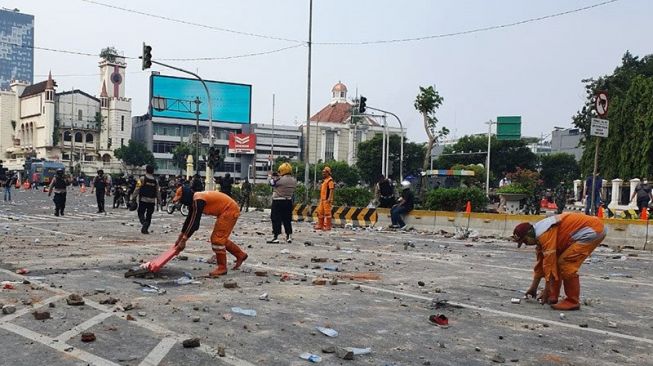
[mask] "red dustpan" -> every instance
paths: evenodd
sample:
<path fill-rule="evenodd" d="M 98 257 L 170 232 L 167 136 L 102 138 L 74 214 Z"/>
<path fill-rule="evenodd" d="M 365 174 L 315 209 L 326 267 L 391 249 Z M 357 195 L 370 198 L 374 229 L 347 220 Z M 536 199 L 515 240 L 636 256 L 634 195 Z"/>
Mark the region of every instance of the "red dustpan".
<path fill-rule="evenodd" d="M 174 244 L 173 246 L 152 260 L 129 270 L 125 273 L 125 277 L 129 277 L 142 276 L 148 273 L 153 273 L 157 272 L 166 264 L 179 253 L 179 252 Z"/>

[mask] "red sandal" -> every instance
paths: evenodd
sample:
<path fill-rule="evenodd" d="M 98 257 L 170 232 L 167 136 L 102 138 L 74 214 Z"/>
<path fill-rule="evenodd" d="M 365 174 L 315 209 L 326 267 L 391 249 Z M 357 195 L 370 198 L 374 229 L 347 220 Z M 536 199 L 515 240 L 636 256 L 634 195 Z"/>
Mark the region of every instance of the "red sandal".
<path fill-rule="evenodd" d="M 441 314 L 434 314 L 436 315 L 432 315 L 429 317 L 429 321 L 433 324 L 443 328 L 448 328 L 449 324 L 448 319 L 445 315 Z"/>

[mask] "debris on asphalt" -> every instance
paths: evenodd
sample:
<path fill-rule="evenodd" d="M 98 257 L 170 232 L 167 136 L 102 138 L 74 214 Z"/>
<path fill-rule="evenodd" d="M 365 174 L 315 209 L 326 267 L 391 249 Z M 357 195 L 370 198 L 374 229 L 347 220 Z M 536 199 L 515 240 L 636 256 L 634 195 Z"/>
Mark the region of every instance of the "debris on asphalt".
<path fill-rule="evenodd" d="M 338 332 L 335 329 L 318 326 L 317 325 L 316 329 L 323 334 L 329 337 L 336 337 L 338 336 Z"/>
<path fill-rule="evenodd" d="M 617 328 L 617 323 L 615 322 L 608 322 L 608 327 L 613 328 Z"/>
<path fill-rule="evenodd" d="M 80 306 L 85 304 L 84 300 L 83 300 L 82 296 L 72 293 L 74 294 L 70 294 L 66 299 L 67 304 L 71 306 Z"/>
<path fill-rule="evenodd" d="M 584 328 L 588 328 L 588 324 L 586 323 L 582 323 L 578 325 L 580 326 L 578 327 Z"/>
<path fill-rule="evenodd" d="M 27 274 L 30 272 L 27 268 L 23 268 L 16 270 L 15 273 L 20 274 L 22 275 Z"/>
<path fill-rule="evenodd" d="M 560 313 L 559 316 L 559 317 L 561 320 L 565 320 L 566 316 L 564 313 Z"/>
<path fill-rule="evenodd" d="M 318 355 L 306 352 L 301 354 L 300 355 L 299 357 L 312 363 L 316 363 L 321 362 L 322 358 Z"/>
<path fill-rule="evenodd" d="M 5 305 L 3 306 L 2 307 L 2 313 L 6 315 L 8 315 L 13 313 L 16 311 L 16 307 L 12 305 Z"/>
<path fill-rule="evenodd" d="M 51 317 L 49 312 L 47 311 L 34 311 L 32 314 L 36 320 L 43 320 L 50 319 Z"/>
<path fill-rule="evenodd" d="M 329 346 L 326 346 L 322 348 L 322 352 L 326 354 L 336 353 L 336 347 L 332 345 Z"/>
<path fill-rule="evenodd" d="M 519 304 L 521 303 L 521 299 L 519 298 L 511 298 L 511 303 L 514 304 Z"/>
<path fill-rule="evenodd" d="M 445 315 L 441 314 L 437 314 L 429 316 L 429 321 L 433 324 L 445 329 L 448 328 L 449 324 L 448 318 Z"/>
<path fill-rule="evenodd" d="M 200 317 L 198 316 L 193 316 L 192 318 L 192 322 L 200 322 Z"/>
<path fill-rule="evenodd" d="M 200 338 L 191 338 L 183 341 L 182 344 L 184 348 L 195 348 L 200 346 Z"/>
<path fill-rule="evenodd" d="M 492 362 L 499 363 L 505 363 L 506 359 L 501 355 L 499 354 L 495 354 L 491 359 Z"/>
<path fill-rule="evenodd" d="M 324 270 L 329 271 L 333 271 L 337 272 L 339 269 L 337 265 L 324 265 L 323 268 Z"/>
<path fill-rule="evenodd" d="M 90 332 L 83 332 L 81 335 L 81 341 L 86 343 L 95 341 L 96 339 L 96 337 L 94 333 Z"/>
<path fill-rule="evenodd" d="M 316 263 L 327 262 L 328 260 L 328 258 L 320 257 L 313 257 L 312 259 L 311 257 L 311 262 Z"/>
<path fill-rule="evenodd" d="M 225 347 L 223 346 L 218 346 L 217 349 L 217 353 L 219 357 L 224 357 L 226 356 Z"/>
<path fill-rule="evenodd" d="M 257 313 L 256 310 L 250 309 L 245 309 L 238 307 L 232 307 L 231 310 L 234 313 L 243 315 L 247 316 L 256 317 Z"/>
<path fill-rule="evenodd" d="M 149 293 L 156 293 L 160 295 L 166 294 L 167 290 L 159 288 L 159 287 L 142 282 L 138 281 L 133 281 L 133 283 L 137 284 L 143 287 L 141 291 Z"/>
<path fill-rule="evenodd" d="M 264 293 L 259 296 L 259 300 L 268 301 L 270 301 L 268 293 L 266 293 L 268 292 Z"/>
<path fill-rule="evenodd" d="M 223 283 L 223 287 L 229 289 L 234 289 L 238 287 L 238 283 L 233 280 L 228 280 Z"/>
<path fill-rule="evenodd" d="M 336 350 L 336 356 L 339 358 L 346 360 L 353 360 L 354 358 L 354 352 L 345 348 L 339 347 Z"/>
<path fill-rule="evenodd" d="M 418 286 L 422 287 L 426 285 L 425 284 L 423 281 L 418 281 Z"/>
<path fill-rule="evenodd" d="M 353 352 L 354 355 L 363 355 L 370 354 L 372 351 L 372 349 L 368 347 L 366 348 L 347 347 L 345 349 L 350 351 Z"/>
<path fill-rule="evenodd" d="M 325 278 L 315 278 L 312 282 L 313 285 L 326 285 L 327 281 L 327 279 Z"/>
<path fill-rule="evenodd" d="M 111 305 L 115 304 L 120 300 L 112 297 L 109 297 L 105 299 L 99 301 L 99 304 L 107 305 L 105 304 Z"/>
<path fill-rule="evenodd" d="M 231 321 L 233 319 L 233 315 L 229 313 L 226 313 L 222 315 L 223 319 L 227 321 Z"/>
<path fill-rule="evenodd" d="M 268 276 L 268 272 L 266 271 L 256 271 L 254 272 L 256 276 L 261 277 L 266 277 Z"/>

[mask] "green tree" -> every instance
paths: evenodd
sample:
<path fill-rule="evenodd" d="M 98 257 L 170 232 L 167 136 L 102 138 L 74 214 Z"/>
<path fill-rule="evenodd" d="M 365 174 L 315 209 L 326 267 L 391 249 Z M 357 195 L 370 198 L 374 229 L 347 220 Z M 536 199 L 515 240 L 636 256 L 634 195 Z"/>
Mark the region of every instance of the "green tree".
<path fill-rule="evenodd" d="M 133 140 L 129 140 L 128 144 L 114 150 L 114 155 L 120 160 L 127 170 L 133 170 L 134 168 L 146 165 L 152 165 L 156 167 L 154 156 L 147 148 L 144 144 Z"/>
<path fill-rule="evenodd" d="M 433 147 L 439 138 L 448 134 L 449 130 L 445 127 L 443 127 L 439 130 L 437 130 L 437 126 L 438 120 L 435 114 L 437 110 L 441 105 L 445 98 L 442 98 L 433 85 L 428 87 L 419 87 L 420 91 L 415 100 L 414 105 L 415 109 L 422 114 L 424 128 L 428 138 L 427 147 L 425 152 L 422 166 L 424 170 L 428 169 L 430 161 L 431 152 Z"/>
<path fill-rule="evenodd" d="M 101 58 L 105 59 L 110 62 L 114 62 L 116 57 L 117 55 L 118 57 L 118 52 L 115 47 L 110 46 L 102 49 L 99 55 Z"/>
<path fill-rule="evenodd" d="M 329 166 L 331 168 L 333 180 L 337 183 L 343 183 L 347 186 L 351 187 L 355 186 L 359 183 L 360 179 L 360 173 L 356 167 L 350 166 L 344 161 L 329 161 L 331 162 L 315 164 L 311 166 L 311 169 L 317 169 L 318 171 L 317 178 L 319 182 L 322 178 L 321 173 L 325 166 Z M 313 176 L 313 171 L 311 171 L 311 176 Z"/>
<path fill-rule="evenodd" d="M 574 156 L 566 153 L 557 153 L 555 154 L 540 156 L 541 172 L 540 172 L 545 188 L 555 188 L 563 179 L 568 186 L 573 180 L 582 178 L 581 177 L 579 165 Z"/>
<path fill-rule="evenodd" d="M 584 80 L 586 97 L 583 105 L 573 118 L 573 124 L 582 131 L 584 137 L 581 141 L 584 151 L 580 164 L 581 172 L 587 175 L 592 171 L 596 141 L 600 139 L 589 135 L 591 119 L 596 113 L 594 109 L 594 98 L 598 91 L 606 90 L 609 96 L 610 106 L 607 118 L 610 122 L 609 137 L 601 139 L 599 151 L 598 170 L 605 179 L 621 178 L 625 179 L 649 177 L 653 175 L 653 55 L 648 55 L 640 59 L 627 51 L 622 58 L 621 63 L 612 74 L 595 79 L 591 78 Z"/>
<path fill-rule="evenodd" d="M 372 139 L 362 142 L 358 146 L 358 150 L 356 166 L 360 172 L 361 179 L 367 183 L 372 184 L 376 183 L 381 173 L 382 135 L 377 133 Z M 422 160 L 426 150 L 425 145 L 406 141 L 404 141 L 404 176 L 416 175 L 420 169 L 422 164 Z M 390 135 L 390 153 L 389 157 L 391 162 L 390 176 L 395 179 L 399 179 L 400 165 L 400 137 L 397 135 Z"/>
<path fill-rule="evenodd" d="M 490 173 L 492 179 L 491 184 L 498 177 L 502 176 L 503 172 L 514 172 L 517 168 L 528 169 L 532 170 L 536 168 L 537 162 L 537 156 L 526 146 L 526 142 L 522 140 L 512 141 L 498 140 L 493 136 L 491 139 L 491 150 Z M 455 145 L 445 147 L 443 154 L 448 154 L 439 157 L 434 163 L 434 167 L 441 169 L 449 169 L 455 165 L 460 164 L 464 165 L 479 164 L 486 165 L 487 136 L 462 136 Z M 470 154 L 479 152 L 478 154 Z"/>
<path fill-rule="evenodd" d="M 171 152 L 173 156 L 173 160 L 175 165 L 179 170 L 179 174 L 181 175 L 186 166 L 186 162 L 187 156 L 192 154 L 192 149 L 189 143 L 181 143 L 176 146 Z"/>

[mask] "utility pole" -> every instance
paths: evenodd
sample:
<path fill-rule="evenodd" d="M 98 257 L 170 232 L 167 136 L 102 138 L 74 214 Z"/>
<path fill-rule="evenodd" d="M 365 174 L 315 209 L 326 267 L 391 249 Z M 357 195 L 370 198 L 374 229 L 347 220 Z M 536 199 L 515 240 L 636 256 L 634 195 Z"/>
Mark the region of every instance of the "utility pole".
<path fill-rule="evenodd" d="M 307 101 L 306 114 L 307 132 L 305 154 L 305 170 L 304 174 L 305 194 L 305 202 L 309 203 L 310 191 L 308 183 L 309 181 L 309 169 L 310 165 L 309 161 L 310 131 L 310 122 L 311 88 L 311 62 L 312 40 L 312 20 L 313 0 L 309 0 L 309 18 L 308 41 L 307 85 Z"/>
<path fill-rule="evenodd" d="M 201 139 L 200 140 L 199 125 L 199 117 L 201 113 L 199 109 L 200 107 L 201 102 L 198 96 L 196 99 L 192 102 L 196 104 L 196 109 L 194 113 L 196 116 L 196 131 L 194 139 L 195 139 L 195 158 L 196 174 L 199 175 L 199 147 Z"/>
<path fill-rule="evenodd" d="M 70 122 L 71 124 L 70 128 L 71 140 L 71 148 L 69 160 L 70 168 L 69 167 L 70 174 L 72 174 L 74 162 L 73 160 L 74 158 L 74 144 L 75 136 L 73 127 L 74 119 L 74 86 L 71 91 L 71 117 Z"/>
<path fill-rule="evenodd" d="M 374 110 L 380 112 L 388 114 L 394 117 L 398 122 L 400 126 L 401 133 L 400 134 L 400 181 L 403 181 L 403 174 L 404 140 L 404 132 L 403 125 L 399 117 L 395 114 L 391 112 L 380 109 L 367 106 L 366 105 L 366 109 Z"/>
<path fill-rule="evenodd" d="M 496 122 L 494 122 L 490 120 L 490 121 L 486 122 L 487 125 L 488 123 L 488 140 L 487 157 L 485 171 L 486 169 L 486 196 L 490 197 L 489 196 L 489 185 L 490 167 L 491 145 L 491 136 L 492 124 L 496 124 Z"/>
<path fill-rule="evenodd" d="M 270 166 L 270 171 L 274 170 L 273 169 L 274 161 L 274 148 L 275 126 L 275 95 L 273 92 L 272 99 L 272 130 L 271 145 L 270 160 L 269 158 Z"/>

